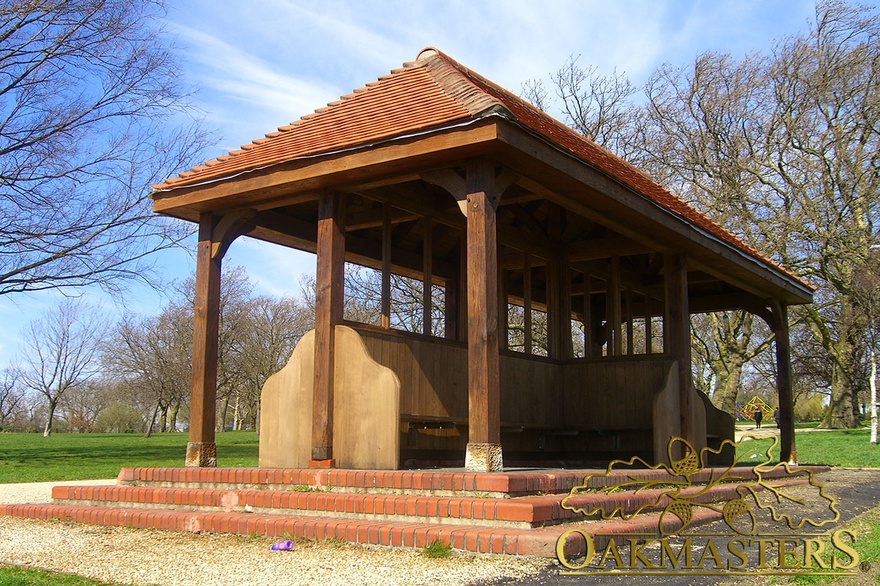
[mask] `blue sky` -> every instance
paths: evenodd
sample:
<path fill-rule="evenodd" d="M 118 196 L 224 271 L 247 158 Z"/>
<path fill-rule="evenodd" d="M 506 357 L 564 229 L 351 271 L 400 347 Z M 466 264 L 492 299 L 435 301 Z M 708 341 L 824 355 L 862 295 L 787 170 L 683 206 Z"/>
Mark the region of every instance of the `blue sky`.
<path fill-rule="evenodd" d="M 595 65 L 602 73 L 625 72 L 638 87 L 662 63 L 685 66 L 706 50 L 741 56 L 752 51 L 767 51 L 775 39 L 805 31 L 815 10 L 812 0 L 627 1 L 623 0 L 384 1 L 350 0 L 308 2 L 292 0 L 170 0 L 171 10 L 165 27 L 184 55 L 182 75 L 200 89 L 195 100 L 210 125 L 218 129 L 221 138 L 207 155 L 210 159 L 252 141 L 415 58 L 422 47 L 435 46 L 463 64 L 517 94 L 525 80 L 546 77 L 576 55 L 582 65 Z M 314 257 L 242 238 L 232 245 L 224 264 L 244 266 L 260 291 L 273 294 L 298 294 L 300 275 L 314 271 Z M 56 293 L 0 298 L 0 365 L 11 362 L 17 352 L 19 330 L 57 300 Z M 194 262 L 187 253 L 168 253 L 156 260 L 170 278 L 186 278 L 194 274 Z M 127 297 L 129 307 L 145 313 L 155 312 L 163 301 L 160 293 L 138 288 Z M 113 301 L 89 290 L 84 297 L 117 312 Z"/>

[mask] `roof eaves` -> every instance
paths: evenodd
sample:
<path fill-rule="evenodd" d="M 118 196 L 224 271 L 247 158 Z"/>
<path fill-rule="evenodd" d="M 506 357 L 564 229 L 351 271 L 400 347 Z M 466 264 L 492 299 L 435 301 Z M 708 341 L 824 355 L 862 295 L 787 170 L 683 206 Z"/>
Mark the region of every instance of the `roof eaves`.
<path fill-rule="evenodd" d="M 495 114 L 488 112 L 481 117 L 477 118 L 467 118 L 439 126 L 422 129 L 381 139 L 334 150 L 305 154 L 287 160 L 275 162 L 259 167 L 249 168 L 230 175 L 226 175 L 208 178 L 203 181 L 179 185 L 164 183 L 153 186 L 149 194 L 151 198 L 161 193 L 167 193 L 177 189 L 187 189 L 199 187 L 225 182 L 296 161 L 301 161 L 333 156 L 381 146 L 400 141 L 454 129 L 466 127 L 476 123 L 487 117 Z M 178 175 L 184 179 L 194 174 L 194 172 L 183 172 Z M 222 160 L 230 156 L 216 158 Z M 204 165 L 210 166 L 210 162 Z"/>
<path fill-rule="evenodd" d="M 487 90 L 499 97 L 491 96 L 504 116 L 531 134 L 564 153 L 600 172 L 626 188 L 665 213 L 687 224 L 711 240 L 721 243 L 759 266 L 764 266 L 785 277 L 806 292 L 816 291 L 816 287 L 804 281 L 763 255 L 736 236 L 714 222 L 707 216 L 655 182 L 651 176 L 607 149 L 590 140 L 526 101 L 462 65 L 436 49 L 429 48 L 424 50 L 417 60 L 429 62 L 440 61 L 469 79 L 480 93 L 486 94 Z M 517 110 L 551 129 L 577 140 L 580 146 L 589 150 L 601 159 L 633 175 L 634 182 L 609 171 L 571 148 L 552 140 L 552 134 L 533 126 L 528 119 L 522 119 L 516 114 Z M 669 205 L 643 191 L 638 185 L 646 181 L 664 199 L 669 199 Z M 722 237 L 699 225 L 699 221 L 716 227 L 724 233 Z"/>
<path fill-rule="evenodd" d="M 727 240 L 716 235 L 654 199 L 618 178 L 608 173 L 594 164 L 561 145 L 557 144 L 547 136 L 514 118 L 511 122 L 524 131 L 543 142 L 558 152 L 579 162 L 602 174 L 623 187 L 662 213 L 689 227 L 708 239 L 722 245 L 755 266 L 770 270 L 781 276 L 808 295 L 812 294 L 818 288 L 808 283 L 766 257 L 732 234 L 729 235 L 740 242 L 740 246 L 735 246 Z M 707 222 L 714 223 L 710 218 L 695 208 L 688 206 L 694 214 L 702 216 Z M 670 196 L 679 199 L 674 194 L 668 192 Z M 688 205 L 682 201 L 682 205 Z"/>

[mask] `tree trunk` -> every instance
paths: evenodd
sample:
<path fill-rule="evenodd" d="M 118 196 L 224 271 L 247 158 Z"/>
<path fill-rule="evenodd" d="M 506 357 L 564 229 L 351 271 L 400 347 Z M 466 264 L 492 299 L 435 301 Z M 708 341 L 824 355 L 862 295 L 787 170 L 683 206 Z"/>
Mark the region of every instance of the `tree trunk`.
<path fill-rule="evenodd" d="M 832 366 L 831 389 L 830 403 L 822 424 L 823 428 L 854 428 L 859 426 L 858 409 L 858 402 L 855 398 L 856 394 L 852 378 L 852 370 L 850 362 L 852 358 L 851 346 L 845 338 L 845 333 L 841 333 L 840 339 L 835 343 L 834 354 L 838 359 L 833 361 Z"/>
<path fill-rule="evenodd" d="M 712 402 L 720 409 L 734 416 L 736 415 L 736 401 L 742 378 L 743 364 L 737 360 L 728 362 L 725 368 L 720 368 L 716 369 L 716 386 L 712 398 Z"/>
<path fill-rule="evenodd" d="M 147 438 L 151 437 L 155 424 L 156 419 L 158 415 L 159 410 L 161 407 L 161 403 L 157 402 L 152 414 L 148 422 L 148 423 L 145 435 Z"/>
<path fill-rule="evenodd" d="M 160 433 L 165 433 L 167 430 L 167 422 L 168 408 L 166 405 L 162 405 L 159 411 L 159 427 Z"/>
<path fill-rule="evenodd" d="M 57 400 L 50 399 L 48 405 L 48 410 L 46 423 L 43 434 L 44 437 L 48 437 L 51 435 L 53 423 L 54 415 L 57 405 Z"/>
<path fill-rule="evenodd" d="M 239 393 L 236 393 L 234 406 L 233 411 L 233 421 L 232 430 L 240 430 L 240 397 Z"/>
<path fill-rule="evenodd" d="M 878 425 L 877 402 L 877 389 L 876 385 L 877 367 L 876 354 L 872 342 L 872 346 L 870 352 L 871 369 L 870 376 L 870 397 L 871 405 L 870 409 L 871 417 L 871 427 L 870 444 L 878 444 Z"/>
<path fill-rule="evenodd" d="M 226 418 L 228 413 L 229 405 L 229 399 L 228 395 L 222 400 L 222 405 L 221 416 L 217 418 L 216 429 L 217 432 L 223 432 L 225 429 Z"/>
<path fill-rule="evenodd" d="M 174 402 L 169 408 L 169 427 L 171 431 L 177 431 L 177 419 L 179 414 L 180 406 L 180 402 Z"/>

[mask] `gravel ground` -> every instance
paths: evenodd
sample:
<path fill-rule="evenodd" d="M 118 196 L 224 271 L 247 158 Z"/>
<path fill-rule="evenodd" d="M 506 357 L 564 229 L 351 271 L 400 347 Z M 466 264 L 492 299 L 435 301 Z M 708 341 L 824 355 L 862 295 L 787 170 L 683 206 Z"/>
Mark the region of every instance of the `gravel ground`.
<path fill-rule="evenodd" d="M 334 542 L 298 541 L 292 551 L 269 551 L 273 539 L 101 527 L 0 517 L 0 562 L 67 572 L 125 584 L 178 585 L 319 584 L 323 586 L 342 584 L 347 586 L 384 584 L 541 585 L 634 584 L 656 586 L 677 586 L 718 584 L 757 585 L 766 583 L 765 578 L 677 576 L 639 578 L 604 576 L 559 576 L 560 565 L 555 560 L 465 554 L 438 560 L 425 558 L 420 551 L 351 545 Z M 880 470 L 836 469 L 819 477 L 826 489 L 838 499 L 842 523 L 880 504 Z M 0 485 L 0 503 L 49 502 L 52 483 Z M 874 583 L 879 574 L 874 569 L 851 582 Z M 82 482 L 97 484 L 114 483 L 110 480 Z"/>
<path fill-rule="evenodd" d="M 0 563 L 36 567 L 120 583 L 178 586 L 229 585 L 312 585 L 441 584 L 458 585 L 507 579 L 515 582 L 541 571 L 552 562 L 537 558 L 516 558 L 508 556 L 459 555 L 446 559 L 428 559 L 420 551 L 359 546 L 330 542 L 298 541 L 292 551 L 269 551 L 272 541 L 264 538 L 141 530 L 28 520 L 0 516 Z M 58 483 L 0 484 L 0 503 L 50 502 L 51 487 Z M 67 484 L 113 484 L 116 480 L 106 480 Z"/>

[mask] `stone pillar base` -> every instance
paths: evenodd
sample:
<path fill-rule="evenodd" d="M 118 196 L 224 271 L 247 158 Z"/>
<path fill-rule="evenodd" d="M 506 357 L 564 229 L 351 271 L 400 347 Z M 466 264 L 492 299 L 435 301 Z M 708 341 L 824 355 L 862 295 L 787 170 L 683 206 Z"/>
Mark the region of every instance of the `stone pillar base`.
<path fill-rule="evenodd" d="M 503 471 L 502 445 L 495 443 L 468 443 L 466 449 L 465 467 L 467 471 L 474 472 L 499 472 Z"/>
<path fill-rule="evenodd" d="M 217 467 L 216 449 L 216 444 L 213 442 L 189 442 L 187 446 L 185 464 L 186 467 Z"/>

